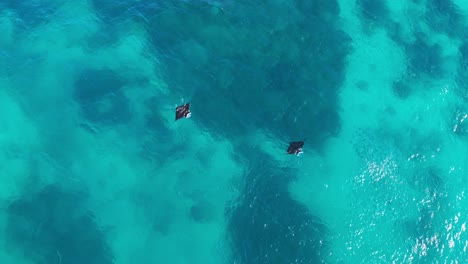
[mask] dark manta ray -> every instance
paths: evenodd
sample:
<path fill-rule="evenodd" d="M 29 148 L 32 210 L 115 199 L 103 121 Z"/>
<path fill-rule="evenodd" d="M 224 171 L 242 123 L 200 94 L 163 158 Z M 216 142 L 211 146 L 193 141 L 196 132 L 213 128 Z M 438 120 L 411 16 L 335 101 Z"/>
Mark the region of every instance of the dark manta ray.
<path fill-rule="evenodd" d="M 287 154 L 291 154 L 300 155 L 302 152 L 303 154 L 302 148 L 304 144 L 304 141 L 300 141 L 298 142 L 290 142 L 287 150 Z"/>
<path fill-rule="evenodd" d="M 190 103 L 187 103 L 187 104 L 180 106 L 179 105 L 176 109 L 176 122 L 178 119 L 185 118 L 189 118 L 191 116 L 190 107 Z"/>

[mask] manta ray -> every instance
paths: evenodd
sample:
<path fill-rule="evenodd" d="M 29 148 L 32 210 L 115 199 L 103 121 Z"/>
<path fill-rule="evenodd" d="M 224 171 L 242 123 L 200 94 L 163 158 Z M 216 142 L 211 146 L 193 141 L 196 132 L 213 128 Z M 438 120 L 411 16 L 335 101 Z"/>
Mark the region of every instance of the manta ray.
<path fill-rule="evenodd" d="M 302 146 L 303 148 L 304 142 L 305 141 L 299 141 L 297 142 L 290 142 L 287 150 L 287 154 L 294 154 L 298 156 L 303 153 Z"/>
<path fill-rule="evenodd" d="M 176 116 L 175 121 L 176 121 L 182 118 L 189 118 L 191 116 L 190 107 L 190 103 L 189 103 L 176 107 Z"/>
<path fill-rule="evenodd" d="M 190 118 L 191 114 L 190 107 L 190 103 L 187 103 L 176 107 L 176 114 L 175 121 L 176 121 L 183 118 Z M 287 150 L 287 154 L 293 154 L 297 156 L 298 156 L 303 153 L 303 151 L 304 141 L 298 141 L 294 142 L 290 142 Z"/>

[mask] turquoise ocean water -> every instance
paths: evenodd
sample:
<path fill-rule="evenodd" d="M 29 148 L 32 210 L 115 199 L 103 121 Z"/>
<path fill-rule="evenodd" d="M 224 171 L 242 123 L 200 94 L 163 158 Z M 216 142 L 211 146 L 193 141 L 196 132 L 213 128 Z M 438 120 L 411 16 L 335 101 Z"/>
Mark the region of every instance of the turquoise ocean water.
<path fill-rule="evenodd" d="M 262 1 L 232 0 L 0 0 L 0 263 L 28 264 L 161 263 L 176 264 L 399 263 L 468 263 L 466 224 L 468 217 L 468 1 L 464 0 L 278 0 Z M 174 122 L 175 106 L 190 101 L 193 117 Z M 285 154 L 289 141 L 305 140 L 304 153 L 299 157 Z"/>

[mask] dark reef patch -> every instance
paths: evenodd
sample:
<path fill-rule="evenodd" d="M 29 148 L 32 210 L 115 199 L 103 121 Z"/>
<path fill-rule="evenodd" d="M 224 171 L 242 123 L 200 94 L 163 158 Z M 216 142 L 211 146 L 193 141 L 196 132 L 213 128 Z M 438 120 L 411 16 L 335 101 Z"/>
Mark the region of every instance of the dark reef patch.
<path fill-rule="evenodd" d="M 456 87 L 456 91 L 460 97 L 464 99 L 466 103 L 468 100 L 468 48 L 468 42 L 465 40 L 461 45 L 459 48 L 459 68 L 456 79 L 458 85 Z"/>
<path fill-rule="evenodd" d="M 172 98 L 189 98 L 194 108 L 193 114 L 198 124 L 217 134 L 236 141 L 242 140 L 244 136 L 260 129 L 274 137 L 287 142 L 292 138 L 307 138 L 309 147 L 319 150 L 330 136 L 337 135 L 341 129 L 338 111 L 338 91 L 345 77 L 345 59 L 351 50 L 351 39 L 339 28 L 339 6 L 336 0 L 312 0 L 280 1 L 264 3 L 241 0 L 228 5 L 223 1 L 218 1 L 218 8 L 207 1 L 172 1 L 162 0 L 152 12 L 142 10 L 153 50 L 157 50 L 165 80 L 170 88 Z M 293 178 L 294 171 L 278 167 L 268 156 L 256 149 L 246 149 L 238 145 L 236 155 L 251 162 L 248 167 L 252 170 L 246 174 L 245 185 L 239 205 L 229 212 L 230 222 L 228 231 L 234 253 L 233 257 L 237 263 L 289 263 L 297 259 L 297 263 L 319 263 L 322 259 L 320 253 L 326 232 L 309 210 L 290 197 L 287 186 Z M 115 18 L 126 15 L 125 8 L 113 9 L 95 0 L 94 5 L 101 17 Z M 207 221 L 205 207 L 196 205 L 188 212 L 195 221 Z M 147 120 L 157 134 L 162 119 L 156 114 Z M 108 20 L 108 27 L 112 27 L 113 20 Z"/>
<path fill-rule="evenodd" d="M 248 163 L 243 193 L 236 205 L 232 207 L 228 213 L 230 220 L 228 227 L 233 244 L 235 262 L 244 264 L 255 263 L 320 263 L 323 259 L 322 255 L 326 247 L 326 227 L 304 207 L 292 199 L 287 188 L 289 182 L 293 180 L 294 171 L 276 166 L 268 156 L 254 149 L 245 148 L 240 150 L 248 160 L 253 161 Z"/>
<path fill-rule="evenodd" d="M 369 85 L 366 81 L 360 80 L 355 83 L 356 88 L 357 88 L 362 91 L 367 91 L 369 89 Z"/>
<path fill-rule="evenodd" d="M 264 128 L 280 137 L 286 134 L 291 136 L 320 135 L 310 139 L 312 145 L 319 146 L 326 137 L 338 133 L 340 124 L 336 108 L 337 91 L 344 78 L 344 59 L 350 49 L 348 36 L 338 29 L 331 17 L 338 14 L 339 10 L 335 1 L 297 1 L 293 6 L 276 4 L 266 5 L 256 5 L 242 0 L 235 5 L 226 7 L 221 13 L 211 13 L 211 6 L 203 2 L 193 1 L 189 3 L 178 3 L 177 6 L 150 20 L 153 27 L 149 29 L 154 46 L 168 56 L 165 60 L 165 74 L 172 77 L 167 81 L 177 94 L 189 94 L 193 96 L 192 104 L 198 106 L 198 113 L 207 113 L 198 116 L 197 120 L 211 129 L 228 137 L 237 137 L 250 131 L 255 128 Z M 186 62 L 194 61 L 184 50 L 191 48 L 186 46 L 193 43 L 193 50 L 206 50 L 203 68 L 196 64 Z M 300 11 L 303 16 L 292 18 L 283 14 Z M 270 16 L 261 16 L 267 9 Z M 242 113 L 254 113 L 247 118 Z"/>
<path fill-rule="evenodd" d="M 212 207 L 208 201 L 196 201 L 190 208 L 190 215 L 193 220 L 200 223 L 205 223 L 211 221 L 214 216 L 213 208 Z"/>
<path fill-rule="evenodd" d="M 97 225 L 90 211 L 86 208 L 83 198 L 80 194 L 66 192 L 55 185 L 49 185 L 37 193 L 30 194 L 11 203 L 7 209 L 6 244 L 15 248 L 35 263 L 54 263 L 71 264 L 94 263 L 104 264 L 113 262 L 113 256 L 102 232 Z"/>
<path fill-rule="evenodd" d="M 27 1 L 5 0 L 0 1 L 0 10 L 9 10 L 13 11 L 18 18 L 15 22 L 21 28 L 25 30 L 35 27 L 48 22 L 54 15 L 57 10 L 60 6 L 60 1 L 49 1 L 35 0 Z"/>
<path fill-rule="evenodd" d="M 197 106 L 197 122 L 228 138 L 238 139 L 256 129 L 263 129 L 281 139 L 308 137 L 310 146 L 318 148 L 332 135 L 339 133 L 340 123 L 337 111 L 337 92 L 344 78 L 345 70 L 345 57 L 350 51 L 350 38 L 339 30 L 333 19 L 340 13 L 336 1 L 294 1 L 295 5 L 257 4 L 250 1 L 239 1 L 234 5 L 226 7 L 219 13 L 212 13 L 210 5 L 194 1 L 187 3 L 178 2 L 176 7 L 150 19 L 152 28 L 148 29 L 156 49 L 164 55 L 165 74 L 172 91 L 178 95 L 190 95 L 192 105 Z M 317 263 L 321 261 L 322 243 L 326 235 L 325 229 L 309 211 L 291 198 L 287 188 L 288 184 L 293 178 L 294 171 L 278 168 L 265 154 L 259 153 L 257 149 L 244 149 L 238 145 L 237 155 L 252 162 L 246 175 L 242 197 L 237 206 L 230 211 L 228 231 L 232 244 L 234 261 L 241 263 L 288 263 L 296 260 L 300 263 Z M 193 219 L 204 220 L 203 209 L 194 207 L 191 211 Z M 198 52 L 191 56 L 185 49 L 205 51 L 202 58 Z M 193 62 L 203 58 L 203 66 Z M 286 15 L 298 12 L 297 16 Z"/>
<path fill-rule="evenodd" d="M 385 25 L 390 22 L 389 15 L 388 7 L 386 6 L 386 2 L 382 0 L 359 0 L 356 2 L 358 11 L 363 20 L 362 26 L 366 27 L 366 31 L 371 30 L 376 26 L 381 27 Z"/>
<path fill-rule="evenodd" d="M 174 2 L 160 1 L 153 13 L 144 15 L 152 26 L 148 28 L 154 47 L 162 53 L 168 83 L 175 94 L 189 95 L 195 99 L 191 102 L 199 107 L 198 112 L 207 114 L 199 115 L 198 119 L 205 125 L 226 136 L 237 136 L 248 132 L 254 127 L 262 127 L 275 132 L 287 129 L 286 133 L 303 134 L 336 134 L 339 130 L 339 122 L 338 115 L 327 111 L 336 111 L 336 92 L 344 77 L 344 58 L 349 51 L 350 39 L 337 28 L 330 15 L 338 15 L 339 9 L 336 1 L 295 1 L 296 9 L 303 11 L 303 18 L 292 19 L 287 15 L 290 7 L 276 4 L 258 6 L 246 1 L 241 1 L 234 5 L 225 6 L 218 12 L 213 12 L 213 6 L 205 1 Z M 103 3 L 94 2 L 96 9 L 102 16 L 117 17 L 125 8 L 114 10 Z M 192 59 L 186 50 L 195 50 L 206 51 L 203 67 L 193 61 L 200 60 L 200 53 L 196 52 Z M 242 106 L 245 112 L 257 113 L 245 118 L 236 110 Z M 279 16 L 261 16 L 263 9 Z M 325 119 L 328 127 L 321 127 L 314 124 Z M 324 137 L 320 137 L 311 141 L 319 146 Z M 276 76 L 277 83 L 270 80 L 272 75 Z M 278 105 L 277 101 L 284 101 L 284 105 Z M 265 74 L 270 68 L 272 73 Z"/>
<path fill-rule="evenodd" d="M 296 75 L 298 71 L 297 67 L 294 63 L 288 62 L 283 62 L 279 61 L 281 62 L 276 63 L 269 72 L 269 77 L 270 81 L 269 90 L 277 89 L 280 91 L 287 91 L 289 88 L 297 86 L 297 75 Z"/>
<path fill-rule="evenodd" d="M 447 74 L 444 64 L 443 48 L 437 43 L 431 41 L 431 37 L 428 33 L 424 33 L 419 24 L 414 24 L 411 29 L 414 35 L 414 40 L 409 40 L 403 31 L 402 24 L 397 21 L 393 21 L 389 16 L 389 11 L 385 1 L 379 0 L 375 1 L 369 0 L 358 0 L 357 12 L 360 12 L 363 19 L 363 23 L 370 33 L 377 26 L 381 27 L 386 30 L 387 34 L 395 43 L 401 47 L 407 57 L 409 66 L 407 70 L 405 80 L 400 81 L 393 86 L 394 92 L 403 87 L 399 84 L 407 83 L 404 85 L 410 87 L 415 83 L 420 82 L 422 76 L 430 78 L 440 78 Z M 425 16 L 425 21 L 431 29 L 439 33 L 446 34 L 450 37 L 462 38 L 467 35 L 463 15 L 455 4 L 450 0 L 446 1 L 442 0 L 414 1 L 413 2 L 426 5 L 426 10 L 414 9 L 408 10 L 410 16 L 418 17 Z"/>
<path fill-rule="evenodd" d="M 464 17 L 456 5 L 452 0 L 428 0 L 426 3 L 426 23 L 435 31 L 441 33 L 446 34 L 451 37 L 458 38 L 466 34 L 466 26 L 464 22 Z"/>
<path fill-rule="evenodd" d="M 103 69 L 101 70 L 86 70 L 81 73 L 76 83 L 75 97 L 79 102 L 96 101 L 109 94 L 117 92 L 124 85 L 124 81 L 114 71 L 107 69 Z"/>
<path fill-rule="evenodd" d="M 394 93 L 398 98 L 402 99 L 406 99 L 411 93 L 411 86 L 406 82 L 402 80 L 396 80 L 398 81 L 394 81 L 392 87 Z"/>
<path fill-rule="evenodd" d="M 442 77 L 445 72 L 443 67 L 443 63 L 442 48 L 437 44 L 429 44 L 424 40 L 423 36 L 418 35 L 417 40 L 410 44 L 405 46 L 406 53 L 409 58 L 410 67 L 408 70 L 409 72 L 418 76 L 421 75 L 426 75 L 432 78 Z"/>
<path fill-rule="evenodd" d="M 146 20 L 147 16 L 155 15 L 164 8 L 165 1 L 140 0 L 138 1 L 124 1 L 102 0 L 92 0 L 91 2 L 94 8 L 101 19 L 107 23 L 117 23 L 121 22 L 125 19 L 136 19 L 142 21 Z"/>
<path fill-rule="evenodd" d="M 460 65 L 462 69 L 462 71 L 465 71 L 465 73 L 468 69 L 468 42 L 466 41 L 459 47 L 460 59 Z"/>
<path fill-rule="evenodd" d="M 107 69 L 96 70 L 86 70 L 81 73 L 75 83 L 74 98 L 80 105 L 84 118 L 92 122 L 103 124 L 114 124 L 128 121 L 131 117 L 131 113 L 127 97 L 123 93 L 122 88 L 126 82 L 118 74 L 111 70 Z"/>

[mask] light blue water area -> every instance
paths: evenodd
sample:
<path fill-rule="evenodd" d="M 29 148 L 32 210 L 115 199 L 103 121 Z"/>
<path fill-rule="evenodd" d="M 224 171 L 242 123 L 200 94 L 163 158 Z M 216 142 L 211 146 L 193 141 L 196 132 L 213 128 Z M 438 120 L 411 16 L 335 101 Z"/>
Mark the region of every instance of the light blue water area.
<path fill-rule="evenodd" d="M 68 0 L 2 0 L 0 10 L 0 263 L 50 264 L 57 263 L 205 263 L 272 264 L 299 263 L 468 263 L 468 237 L 466 233 L 468 176 L 468 115 L 467 62 L 468 4 L 461 0 L 274 0 L 270 1 L 222 0 L 152 1 Z M 289 142 L 306 140 L 302 156 L 285 155 Z M 175 106 L 190 102 L 192 117 L 175 121 Z"/>

